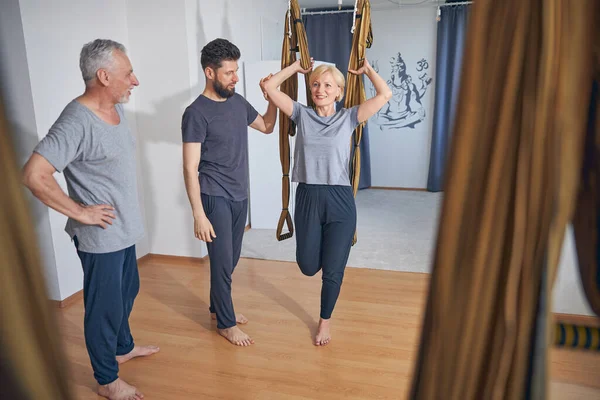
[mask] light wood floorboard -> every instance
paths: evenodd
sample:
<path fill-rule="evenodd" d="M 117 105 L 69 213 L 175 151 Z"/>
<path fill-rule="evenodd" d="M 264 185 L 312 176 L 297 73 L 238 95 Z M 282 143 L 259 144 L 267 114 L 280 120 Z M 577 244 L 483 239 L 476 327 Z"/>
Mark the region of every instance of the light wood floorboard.
<path fill-rule="evenodd" d="M 234 274 L 233 296 L 236 309 L 251 320 L 243 328 L 257 343 L 247 348 L 235 347 L 218 335 L 208 313 L 209 281 L 209 261 L 150 256 L 140 263 L 141 288 L 130 321 L 136 344 L 159 344 L 161 352 L 147 359 L 135 359 L 121 366 L 120 376 L 143 391 L 146 400 L 215 399 L 406 399 L 416 353 L 428 278 L 426 274 L 348 268 L 332 322 L 332 343 L 322 348 L 312 346 L 312 336 L 318 320 L 320 293 L 320 277 L 304 277 L 293 263 L 242 259 Z M 578 351 L 552 350 L 550 399 L 600 399 L 600 355 Z M 81 300 L 65 308 L 56 310 L 68 358 L 72 386 L 78 400 L 98 399 L 83 336 L 83 304 Z"/>

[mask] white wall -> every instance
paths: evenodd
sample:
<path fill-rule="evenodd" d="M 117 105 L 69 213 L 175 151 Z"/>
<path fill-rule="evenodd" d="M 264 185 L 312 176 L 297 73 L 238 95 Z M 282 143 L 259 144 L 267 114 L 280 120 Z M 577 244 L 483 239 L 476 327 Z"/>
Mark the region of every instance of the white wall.
<path fill-rule="evenodd" d="M 250 127 L 249 144 L 250 201 L 249 205 L 252 229 L 276 229 L 281 210 L 281 190 L 282 172 L 279 154 L 279 117 L 271 135 L 264 135 Z M 280 69 L 281 62 L 276 60 L 244 63 L 244 74 L 248 81 L 258 81 L 263 77 Z M 249 86 L 246 92 L 246 99 L 257 107 L 265 108 L 267 104 L 259 87 Z M 292 143 L 295 138 L 290 138 Z M 299 88 L 304 87 L 300 83 Z"/>
<path fill-rule="evenodd" d="M 560 261 L 553 291 L 552 311 L 559 313 L 589 315 L 594 315 L 588 303 L 584 293 L 578 269 L 578 262 L 573 234 L 571 225 L 569 226 L 564 239 Z"/>
<path fill-rule="evenodd" d="M 181 115 L 190 98 L 190 89 L 185 1 L 161 0 L 127 0 L 127 20 L 133 64 L 140 82 L 135 113 L 139 137 L 140 161 L 143 173 L 143 185 L 145 189 L 145 203 L 148 241 L 150 253 L 192 256 L 203 256 L 200 245 L 193 235 L 193 223 L 183 183 L 181 147 Z"/>
<path fill-rule="evenodd" d="M 19 0 L 4 0 L 0 14 L 0 90 L 11 135 L 12 142 L 15 148 L 19 166 L 23 165 L 29 157 L 31 150 L 39 140 L 34 110 L 30 79 L 27 73 L 28 65 L 19 4 Z M 55 259 L 48 209 L 33 197 L 28 190 L 23 190 L 30 202 L 32 218 L 37 234 L 37 239 L 39 250 L 43 254 L 42 261 L 49 296 L 53 299 L 60 299 L 60 289 Z"/>
<path fill-rule="evenodd" d="M 371 160 L 372 186 L 385 187 L 418 188 L 426 188 L 428 175 L 435 85 L 435 61 L 437 36 L 436 7 L 418 8 L 406 7 L 398 9 L 372 12 L 374 42 L 371 48 L 367 50 L 367 56 L 372 64 L 377 64 L 381 76 L 388 81 L 392 76 L 390 60 L 400 52 L 405 63 L 407 74 L 412 77 L 412 81 L 419 89 L 421 85 L 420 77 L 425 71 L 432 80 L 421 100 L 425 113 L 425 119 L 413 128 L 407 127 L 400 128 L 403 121 L 399 120 L 387 125 L 382 124 L 383 118 L 372 117 L 368 122 Z M 418 63 L 424 58 L 428 63 L 428 68 L 420 72 Z M 372 86 L 369 81 L 366 88 L 367 97 L 371 97 Z"/>

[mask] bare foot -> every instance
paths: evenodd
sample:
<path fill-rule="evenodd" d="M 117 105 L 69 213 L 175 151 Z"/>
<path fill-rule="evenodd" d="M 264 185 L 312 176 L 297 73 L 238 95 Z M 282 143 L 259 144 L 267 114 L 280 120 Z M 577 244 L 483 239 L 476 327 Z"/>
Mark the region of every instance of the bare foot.
<path fill-rule="evenodd" d="M 320 318 L 318 329 L 316 334 L 315 339 L 314 345 L 319 346 L 324 346 L 328 344 L 331 340 L 330 327 L 330 319 L 325 320 Z"/>
<path fill-rule="evenodd" d="M 135 388 L 119 378 L 107 385 L 98 385 L 98 394 L 101 396 L 111 400 L 140 400 L 144 398 L 144 395 Z"/>
<path fill-rule="evenodd" d="M 248 320 L 244 315 L 240 314 L 236 314 L 236 323 L 239 324 L 244 324 L 248 323 Z M 211 318 L 212 320 L 216 320 L 216 315 L 215 313 L 211 313 Z"/>
<path fill-rule="evenodd" d="M 120 356 L 116 356 L 116 359 L 119 365 L 126 362 L 133 358 L 138 357 L 142 357 L 151 355 L 157 353 L 160 349 L 156 346 L 134 346 L 131 352 L 125 355 Z"/>
<path fill-rule="evenodd" d="M 225 329 L 217 329 L 218 333 L 224 337 L 228 340 L 233 344 L 239 346 L 248 346 L 255 343 L 253 339 L 252 339 L 246 334 L 236 326 Z"/>

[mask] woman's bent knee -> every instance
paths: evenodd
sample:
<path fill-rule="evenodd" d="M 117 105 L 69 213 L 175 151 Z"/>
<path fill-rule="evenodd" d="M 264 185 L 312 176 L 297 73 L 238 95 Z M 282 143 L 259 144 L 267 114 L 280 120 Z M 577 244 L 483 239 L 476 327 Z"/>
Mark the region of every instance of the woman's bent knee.
<path fill-rule="evenodd" d="M 297 260 L 298 265 L 302 273 L 307 276 L 313 276 L 320 270 L 320 266 L 314 263 L 304 262 L 300 260 Z"/>

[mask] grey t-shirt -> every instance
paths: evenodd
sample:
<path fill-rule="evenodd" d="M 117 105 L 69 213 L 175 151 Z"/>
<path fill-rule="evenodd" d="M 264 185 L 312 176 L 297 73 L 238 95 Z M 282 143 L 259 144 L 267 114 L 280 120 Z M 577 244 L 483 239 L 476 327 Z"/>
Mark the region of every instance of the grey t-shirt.
<path fill-rule="evenodd" d="M 237 93 L 223 102 L 213 101 L 202 94 L 191 104 L 186 109 L 182 118 L 182 142 L 192 142 L 201 143 L 201 157 L 198 169 L 199 175 L 200 189 L 202 193 L 214 196 L 218 196 L 237 201 L 245 200 L 248 196 L 248 127 L 256 118 L 258 113 L 244 97 Z"/>
<path fill-rule="evenodd" d="M 86 225 L 69 218 L 65 230 L 72 237 L 77 236 L 80 251 L 91 253 L 107 253 L 121 250 L 135 244 L 144 234 L 144 228 L 138 200 L 135 153 L 135 140 L 128 127 L 122 104 L 115 105 L 120 118 L 120 123 L 114 126 L 106 123 L 85 106 L 73 99 L 65 108 L 48 133 L 33 150 L 44 157 L 58 171 L 64 173 L 69 195 L 74 201 L 87 205 L 109 204 L 113 206 L 116 219 L 105 229 L 99 226 Z"/>
<path fill-rule="evenodd" d="M 358 106 L 347 109 L 343 108 L 332 115 L 327 117 L 320 116 L 310 107 L 294 102 L 291 119 L 297 124 L 297 129 L 294 156 L 294 164 L 292 174 L 292 181 L 302 183 L 350 186 L 350 164 L 351 138 L 354 130 L 359 124 L 357 116 Z"/>

